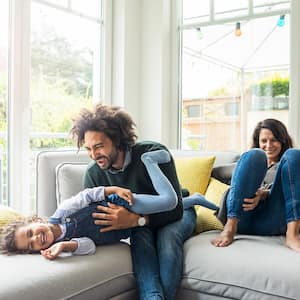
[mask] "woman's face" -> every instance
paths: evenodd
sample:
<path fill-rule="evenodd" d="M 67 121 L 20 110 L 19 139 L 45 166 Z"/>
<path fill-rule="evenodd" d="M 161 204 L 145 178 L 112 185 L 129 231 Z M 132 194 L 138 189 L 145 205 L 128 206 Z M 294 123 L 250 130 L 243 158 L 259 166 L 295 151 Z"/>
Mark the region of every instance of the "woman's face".
<path fill-rule="evenodd" d="M 260 132 L 259 137 L 259 147 L 266 153 L 268 160 L 268 164 L 274 163 L 279 161 L 279 155 L 282 149 L 282 146 L 280 142 L 276 139 L 271 130 L 263 128 Z"/>

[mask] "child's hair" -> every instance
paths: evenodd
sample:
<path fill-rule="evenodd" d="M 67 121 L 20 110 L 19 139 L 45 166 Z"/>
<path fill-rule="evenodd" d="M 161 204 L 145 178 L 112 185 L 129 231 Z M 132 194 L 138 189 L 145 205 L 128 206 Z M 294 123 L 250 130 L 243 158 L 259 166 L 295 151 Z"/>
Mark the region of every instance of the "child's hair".
<path fill-rule="evenodd" d="M 6 254 L 15 254 L 32 253 L 32 251 L 26 250 L 21 250 L 17 249 L 15 242 L 15 234 L 18 229 L 27 225 L 34 222 L 46 222 L 45 220 L 39 217 L 35 216 L 31 216 L 29 217 L 19 218 L 7 224 L 1 231 L 0 248 L 0 252 Z"/>

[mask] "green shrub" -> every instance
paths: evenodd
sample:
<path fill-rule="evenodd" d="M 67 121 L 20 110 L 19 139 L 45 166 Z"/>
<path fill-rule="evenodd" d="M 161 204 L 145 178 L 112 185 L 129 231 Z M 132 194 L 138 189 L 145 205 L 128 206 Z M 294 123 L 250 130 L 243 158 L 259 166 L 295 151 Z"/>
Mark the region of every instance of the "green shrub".
<path fill-rule="evenodd" d="M 265 79 L 251 85 L 250 90 L 251 88 L 252 95 L 259 96 L 270 96 L 274 97 L 279 96 L 283 96 L 287 97 L 289 94 L 289 79 L 287 78 L 282 78 L 275 76 L 277 77 L 275 77 L 271 79 Z"/>

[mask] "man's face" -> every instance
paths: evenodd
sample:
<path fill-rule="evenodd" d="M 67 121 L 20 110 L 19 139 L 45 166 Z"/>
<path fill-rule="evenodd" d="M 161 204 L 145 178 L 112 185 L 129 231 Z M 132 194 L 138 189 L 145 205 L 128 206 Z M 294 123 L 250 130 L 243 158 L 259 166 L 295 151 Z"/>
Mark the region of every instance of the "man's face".
<path fill-rule="evenodd" d="M 84 142 L 85 140 L 84 146 L 88 152 L 89 157 L 96 161 L 100 168 L 105 170 L 111 167 L 119 167 L 115 165 L 117 165 L 120 157 L 120 153 L 113 144 L 111 139 L 106 136 L 103 132 L 93 131 L 87 131 L 84 136 Z"/>

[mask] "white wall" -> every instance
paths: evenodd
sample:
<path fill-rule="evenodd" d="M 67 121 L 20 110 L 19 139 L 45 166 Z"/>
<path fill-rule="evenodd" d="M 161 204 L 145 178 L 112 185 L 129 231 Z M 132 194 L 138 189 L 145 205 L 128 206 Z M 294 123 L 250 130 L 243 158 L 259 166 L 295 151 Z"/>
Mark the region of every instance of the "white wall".
<path fill-rule="evenodd" d="M 173 38 L 176 34 L 176 26 L 172 26 L 173 19 L 172 17 L 174 1 L 168 0 L 114 0 L 113 5 L 112 81 L 110 104 L 124 106 L 130 113 L 137 123 L 139 139 L 160 141 L 170 147 L 177 147 L 177 119 L 178 113 L 177 100 L 178 84 L 172 80 L 178 80 L 178 74 L 173 67 L 174 53 L 177 60 L 177 54 L 173 50 Z"/>

